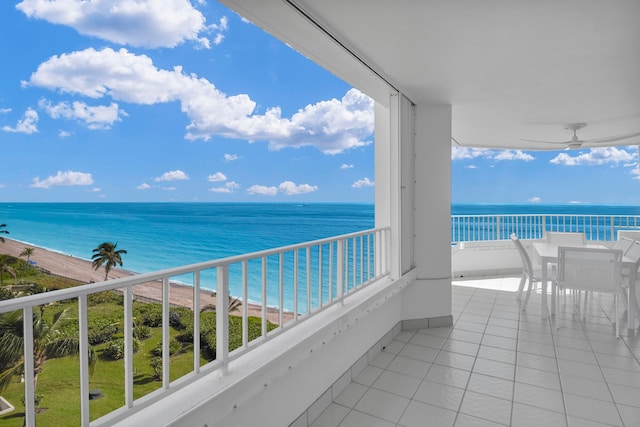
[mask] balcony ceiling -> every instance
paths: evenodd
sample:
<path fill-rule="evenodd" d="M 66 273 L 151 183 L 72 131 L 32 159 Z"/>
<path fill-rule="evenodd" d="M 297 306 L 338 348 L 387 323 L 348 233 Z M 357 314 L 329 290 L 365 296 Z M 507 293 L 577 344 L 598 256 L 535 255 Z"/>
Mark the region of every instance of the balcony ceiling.
<path fill-rule="evenodd" d="M 453 136 L 462 146 L 557 150 L 566 146 L 526 142 L 521 139 L 568 141 L 573 134 L 564 128 L 567 123 L 588 123 L 577 135 L 582 139 L 593 139 L 640 132 L 640 0 L 562 0 L 515 1 L 511 0 L 397 0 L 220 0 L 226 5 L 380 102 L 388 103 L 389 84 L 418 104 L 449 104 L 453 106 Z M 639 136 L 606 145 L 640 145 Z"/>

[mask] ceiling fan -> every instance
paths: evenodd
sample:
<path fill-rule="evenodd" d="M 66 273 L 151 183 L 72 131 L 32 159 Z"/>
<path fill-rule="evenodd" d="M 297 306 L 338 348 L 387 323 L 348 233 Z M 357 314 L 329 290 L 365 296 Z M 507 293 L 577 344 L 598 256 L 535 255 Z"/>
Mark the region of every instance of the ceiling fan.
<path fill-rule="evenodd" d="M 573 131 L 573 135 L 571 139 L 566 141 L 546 141 L 522 139 L 523 141 L 553 144 L 565 145 L 567 149 L 576 149 L 581 148 L 585 144 L 600 144 L 613 142 L 630 138 L 640 135 L 640 132 L 622 135 L 599 138 L 586 140 L 582 140 L 577 137 L 577 131 L 587 126 L 587 123 L 570 123 L 564 126 L 564 129 Z"/>

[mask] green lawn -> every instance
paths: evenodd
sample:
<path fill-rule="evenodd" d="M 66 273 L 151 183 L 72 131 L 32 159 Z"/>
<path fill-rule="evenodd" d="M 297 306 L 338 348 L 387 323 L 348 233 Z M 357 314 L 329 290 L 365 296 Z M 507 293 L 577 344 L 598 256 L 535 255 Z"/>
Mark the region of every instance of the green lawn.
<path fill-rule="evenodd" d="M 68 357 L 47 361 L 38 379 L 37 394 L 44 396 L 41 403 L 42 410 L 37 416 L 37 424 L 48 426 L 76 426 L 80 424 L 79 359 Z M 90 380 L 90 389 L 100 389 L 105 397 L 90 401 L 90 411 L 92 420 L 108 413 L 124 405 L 124 360 L 111 361 L 100 357 Z M 153 378 L 154 372 L 149 363 L 151 358 L 150 352 L 161 340 L 161 328 L 154 328 L 152 337 L 141 342 L 141 350 L 134 355 L 134 398 L 139 398 L 161 387 L 162 382 Z M 24 393 L 24 385 L 16 382 L 2 393 L 3 397 L 16 407 L 13 412 L 0 417 L 0 425 L 21 427 L 23 424 L 24 408 L 21 401 Z M 171 357 L 171 381 L 193 370 L 193 351 L 189 348 L 182 353 Z M 96 347 L 99 354 L 106 344 Z M 201 365 L 208 362 L 201 357 Z M 172 329 L 172 336 L 178 333 Z"/>

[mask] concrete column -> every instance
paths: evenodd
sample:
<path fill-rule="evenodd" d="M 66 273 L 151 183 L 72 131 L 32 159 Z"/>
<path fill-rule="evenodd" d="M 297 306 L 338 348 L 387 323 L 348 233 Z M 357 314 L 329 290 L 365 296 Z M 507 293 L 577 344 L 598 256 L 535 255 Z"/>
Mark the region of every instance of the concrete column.
<path fill-rule="evenodd" d="M 407 328 L 439 327 L 451 324 L 451 257 L 450 234 L 451 210 L 451 130 L 452 110 L 450 105 L 417 105 L 415 120 L 415 144 L 414 233 L 414 251 L 417 280 L 403 292 L 403 319 Z"/>

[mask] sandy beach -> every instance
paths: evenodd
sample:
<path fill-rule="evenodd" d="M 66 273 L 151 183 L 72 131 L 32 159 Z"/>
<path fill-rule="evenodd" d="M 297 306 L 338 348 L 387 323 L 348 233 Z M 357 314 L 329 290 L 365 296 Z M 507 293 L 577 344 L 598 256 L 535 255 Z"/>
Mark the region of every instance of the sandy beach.
<path fill-rule="evenodd" d="M 91 261 L 56 252 L 10 239 L 5 237 L 4 243 L 0 242 L 0 254 L 6 254 L 17 257 L 28 247 L 33 248 L 33 255 L 29 258 L 38 267 L 56 275 L 77 280 L 84 283 L 99 282 L 104 281 L 104 268 L 100 267 L 97 271 L 93 269 Z M 170 292 L 170 303 L 191 308 L 193 304 L 193 287 L 175 283 L 171 283 Z M 156 282 L 150 282 L 134 286 L 134 295 L 160 302 L 162 298 L 161 284 Z M 212 292 L 203 290 L 200 295 L 201 307 L 211 304 L 216 305 L 216 299 Z M 110 270 L 109 279 L 113 279 L 135 275 L 135 273 L 118 268 Z M 248 308 L 249 316 L 261 316 L 261 307 L 249 303 Z M 274 323 L 279 323 L 279 314 L 277 310 L 269 309 L 267 316 L 268 320 Z M 285 322 L 292 318 L 292 313 L 285 312 Z M 126 267 L 126 255 L 123 260 Z"/>

